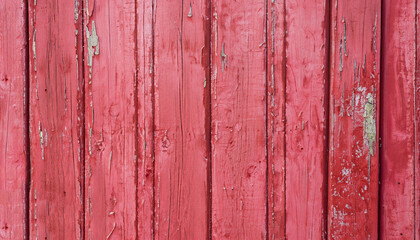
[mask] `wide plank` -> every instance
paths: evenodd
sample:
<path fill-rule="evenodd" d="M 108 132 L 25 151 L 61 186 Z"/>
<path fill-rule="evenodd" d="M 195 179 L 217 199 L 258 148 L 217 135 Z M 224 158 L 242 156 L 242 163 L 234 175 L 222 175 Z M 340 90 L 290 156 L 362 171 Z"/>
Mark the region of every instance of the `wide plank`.
<path fill-rule="evenodd" d="M 418 233 L 415 228 L 415 211 L 416 205 L 415 200 L 419 198 L 415 193 L 415 174 L 416 162 L 418 157 L 416 140 L 416 105 L 417 99 L 415 90 L 416 86 L 416 1 L 410 0 L 397 1 L 385 0 L 384 4 L 382 40 L 383 44 L 382 49 L 383 58 L 382 69 L 382 89 L 381 112 L 381 161 L 380 216 L 380 239 L 415 239 L 419 237 Z"/>
<path fill-rule="evenodd" d="M 83 103 L 82 29 L 81 1 L 48 1 L 29 1 L 29 56 L 30 64 L 29 68 L 30 76 L 30 139 L 31 180 L 30 191 L 30 239 L 83 239 L 83 178 L 82 169 L 84 160 L 83 143 Z"/>
<path fill-rule="evenodd" d="M 266 41 L 265 27 L 266 17 L 266 5 L 264 1 L 250 0 L 245 4 L 240 1 L 216 1 L 212 2 L 211 87 L 212 159 L 212 239 L 265 239 L 267 234 L 266 225 L 267 200 L 266 195 L 267 168 L 266 147 Z"/>
<path fill-rule="evenodd" d="M 207 38 L 207 1 L 203 0 L 179 1 L 164 0 L 155 2 L 154 11 L 154 116 L 155 132 L 155 239 L 206 239 L 208 234 L 208 203 L 209 199 L 208 172 L 209 157 L 208 144 L 210 140 L 210 135 L 207 129 L 209 83 L 208 69 L 209 59 L 209 48 Z"/>
<path fill-rule="evenodd" d="M 346 1 L 338 0 L 331 4 L 331 42 L 330 75 L 329 150 L 328 208 L 328 237 L 332 239 L 345 239 L 349 238 L 362 239 L 378 239 L 378 215 L 379 135 L 380 73 L 381 0 L 365 1 Z"/>
<path fill-rule="evenodd" d="M 85 95 L 85 147 L 86 151 L 85 184 L 85 208 L 86 222 L 85 239 L 136 239 L 138 235 L 138 215 L 137 196 L 139 180 L 138 163 L 140 156 L 140 149 L 137 105 L 139 101 L 138 92 L 137 51 L 136 36 L 136 17 L 137 11 L 135 1 L 129 0 L 116 1 L 96 0 L 85 1 L 84 30 L 84 51 Z"/>
<path fill-rule="evenodd" d="M 1 150 L 0 158 L 0 238 L 14 240 L 27 239 L 28 235 L 27 222 L 28 224 L 27 214 L 28 210 L 27 193 L 27 179 L 28 133 L 28 100 L 27 43 L 27 27 L 26 16 L 27 6 L 25 1 L 1 1 L 0 6 L 0 20 L 2 23 L 0 26 L 0 130 L 1 128 L 0 141 Z"/>
<path fill-rule="evenodd" d="M 287 29 L 285 51 L 286 58 L 285 81 L 285 119 L 286 127 L 285 131 L 286 173 L 286 239 L 326 239 L 327 200 L 327 155 L 328 144 L 327 140 L 328 134 L 328 65 L 329 43 L 328 35 L 329 23 L 328 1 L 320 0 L 305 2 L 293 0 L 286 0 L 286 18 L 285 28 Z"/>

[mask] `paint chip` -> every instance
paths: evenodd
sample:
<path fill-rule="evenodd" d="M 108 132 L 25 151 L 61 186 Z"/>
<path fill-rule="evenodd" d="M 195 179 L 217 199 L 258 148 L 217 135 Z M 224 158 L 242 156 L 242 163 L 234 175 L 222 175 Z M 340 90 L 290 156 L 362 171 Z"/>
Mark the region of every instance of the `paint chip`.
<path fill-rule="evenodd" d="M 191 18 L 192 16 L 192 11 L 191 2 L 189 6 L 189 10 L 188 17 Z"/>

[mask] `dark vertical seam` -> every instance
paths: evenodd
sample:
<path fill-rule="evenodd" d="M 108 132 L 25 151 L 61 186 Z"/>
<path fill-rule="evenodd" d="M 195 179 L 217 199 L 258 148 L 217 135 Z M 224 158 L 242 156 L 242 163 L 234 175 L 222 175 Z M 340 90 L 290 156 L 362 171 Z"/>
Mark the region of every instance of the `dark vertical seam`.
<path fill-rule="evenodd" d="M 286 68 L 287 66 L 286 51 L 287 47 L 287 43 L 286 39 L 287 35 L 287 31 L 286 2 L 288 0 L 283 0 L 283 25 L 284 31 L 282 55 L 283 67 L 282 71 L 283 89 L 283 108 L 282 112 L 283 116 L 282 118 L 283 126 L 283 162 L 284 190 L 283 194 L 284 200 L 283 217 L 284 215 L 284 231 L 283 236 L 285 240 L 286 238 L 286 234 L 287 230 L 286 229 L 287 225 L 286 216 L 286 192 L 287 188 L 286 179 L 287 166 L 286 159 L 286 135 L 287 131 L 286 126 L 287 128 L 286 120 L 287 122 L 286 113 L 286 107 L 287 95 L 286 97 L 287 92 L 286 88 L 287 86 L 286 82 L 287 72 Z"/>
<path fill-rule="evenodd" d="M 138 120 L 139 116 L 139 107 L 138 100 L 139 102 L 138 89 L 139 83 L 138 76 L 139 63 L 138 58 L 138 8 L 137 10 L 138 5 L 138 1 L 134 0 L 135 15 L 134 20 L 134 48 L 135 68 L 134 91 L 134 112 L 135 134 L 135 168 L 134 172 L 135 190 L 135 234 L 136 232 L 135 239 L 137 240 L 139 237 L 139 213 L 138 215 L 139 209 L 139 195 L 138 193 L 139 189 L 138 185 L 139 179 L 139 138 L 139 124 Z"/>
<path fill-rule="evenodd" d="M 380 80 L 379 87 L 380 91 L 379 95 L 380 99 L 379 101 L 380 105 L 379 114 L 380 114 L 379 119 L 380 119 L 379 124 L 379 146 L 378 163 L 379 167 L 378 176 L 378 198 L 379 202 L 377 207 L 378 213 L 378 225 L 377 232 L 379 240 L 381 237 L 381 216 L 382 218 L 381 209 L 382 198 L 381 195 L 382 194 L 381 187 L 381 180 L 382 176 L 381 172 L 382 152 L 381 148 L 382 143 L 383 129 L 384 111 L 383 105 L 384 95 L 384 70 L 383 65 L 384 67 L 385 56 L 384 52 L 386 51 L 384 47 L 386 38 L 384 36 L 384 32 L 386 22 L 384 21 L 386 13 L 385 12 L 385 6 L 384 1 L 381 1 L 381 8 L 380 6 L 381 12 L 381 33 L 380 64 Z M 414 150 L 413 156 L 415 156 L 415 144 L 416 138 L 414 138 L 414 147 L 413 152 Z M 414 107 L 415 107 L 416 102 L 415 98 L 414 99 Z M 416 93 L 414 88 L 414 98 Z M 415 128 L 415 118 L 414 120 L 414 130 Z M 415 108 L 414 108 L 413 113 L 415 114 Z M 415 87 L 415 81 L 414 84 Z"/>
<path fill-rule="evenodd" d="M 264 78 L 265 84 L 265 153 L 266 167 L 265 200 L 265 228 L 266 234 L 265 238 L 268 240 L 269 238 L 269 200 L 268 202 L 269 194 L 269 168 L 268 145 L 268 118 L 269 114 L 268 111 L 269 107 L 268 106 L 269 102 L 268 100 L 269 96 L 268 91 L 268 38 L 268 0 L 265 0 L 265 8 L 264 31 L 265 32 L 264 39 L 264 51 L 265 57 L 264 61 L 265 71 L 265 80 Z"/>
<path fill-rule="evenodd" d="M 385 48 L 382 46 L 385 46 L 385 40 L 384 33 L 383 29 L 385 29 L 385 21 L 383 21 L 385 14 L 385 7 L 383 3 L 381 6 L 381 38 L 380 61 L 380 81 L 379 90 L 380 88 L 379 95 L 379 103 L 380 107 L 379 112 L 380 116 L 379 117 L 379 142 L 378 165 L 378 204 L 377 208 L 378 212 L 377 221 L 377 235 L 379 240 L 381 236 L 381 205 L 382 201 L 381 192 L 382 194 L 381 187 L 381 180 L 382 176 L 381 171 L 382 151 L 381 146 L 381 141 L 383 134 L 383 129 L 382 127 L 384 118 L 383 101 L 384 85 L 380 83 L 384 81 L 384 69 L 383 67 L 385 59 L 384 56 Z M 415 153 L 415 148 L 413 150 Z M 415 99 L 414 104 L 415 106 Z M 415 111 L 415 109 L 412 110 Z"/>
<path fill-rule="evenodd" d="M 417 104 L 417 98 L 416 93 L 418 85 L 417 86 L 418 76 L 418 61 L 417 63 L 418 58 L 417 54 L 418 54 L 417 48 L 418 40 L 417 34 L 418 24 L 418 15 L 417 13 L 418 9 L 418 5 L 417 0 L 415 2 L 415 53 L 414 60 L 415 58 L 414 64 L 415 62 L 414 81 L 414 107 L 413 111 L 414 117 L 414 146 L 413 153 L 414 157 L 413 166 L 413 180 L 414 202 L 413 206 L 414 210 L 414 218 L 413 229 L 414 239 L 417 239 L 416 232 L 417 234 L 416 228 L 417 230 L 416 222 L 417 218 L 416 213 L 417 213 L 416 208 L 417 195 L 416 186 L 416 163 L 417 159 L 416 152 L 417 145 L 416 143 L 418 135 L 417 131 L 416 130 L 417 122 L 417 118 L 416 111 L 417 107 L 416 102 Z M 384 28 L 383 28 L 382 24 L 381 25 L 381 35 Z M 381 16 L 381 24 L 382 22 L 384 20 L 383 16 Z M 382 50 L 382 45 L 381 48 Z M 382 74 L 381 77 L 383 76 Z"/>
<path fill-rule="evenodd" d="M 323 231 L 321 235 L 323 239 L 328 239 L 328 193 L 329 159 L 329 134 L 330 130 L 329 109 L 329 105 L 330 97 L 329 99 L 330 85 L 330 71 L 331 63 L 330 59 L 331 51 L 331 16 L 332 18 L 331 7 L 332 3 L 328 0 L 326 0 L 325 17 L 324 30 L 326 31 L 325 40 L 326 45 L 325 50 L 325 59 L 324 76 L 325 80 L 324 87 L 324 105 L 325 113 L 324 117 L 325 119 L 324 134 L 325 138 L 324 147 L 324 164 L 323 187 L 323 216 L 322 223 L 324 226 Z"/>
<path fill-rule="evenodd" d="M 29 92 L 30 84 L 30 78 L 29 41 L 29 1 L 25 0 L 23 3 L 23 9 L 25 17 L 24 23 L 25 39 L 24 66 L 24 71 L 23 98 L 23 109 L 24 111 L 23 116 L 24 124 L 23 128 L 24 146 L 24 154 L 26 166 L 25 172 L 24 195 L 24 239 L 29 239 L 30 235 L 30 198 L 31 166 L 30 157 L 29 116 L 30 111 L 29 107 L 30 91 Z"/>
<path fill-rule="evenodd" d="M 212 37 L 212 0 L 206 0 L 206 20 L 207 20 L 205 32 L 205 45 L 209 46 L 206 50 L 208 55 L 208 66 L 204 66 L 207 68 L 206 73 L 206 84 L 208 84 L 207 88 L 205 91 L 205 98 L 207 98 L 205 111 L 207 112 L 205 117 L 206 139 L 206 148 L 208 161 L 207 164 L 207 192 L 208 196 L 207 201 L 207 239 L 210 240 L 212 239 L 212 118 L 211 101 L 212 71 L 212 49 L 211 45 Z"/>
<path fill-rule="evenodd" d="M 155 153 L 155 86 L 155 58 L 155 8 L 156 8 L 155 4 L 155 0 L 151 0 L 152 2 L 152 30 L 151 35 L 152 35 L 151 66 L 152 70 L 151 79 L 151 100 L 152 110 L 151 108 L 152 114 L 152 144 L 151 142 L 153 156 L 152 157 L 153 179 L 153 194 L 152 206 L 153 210 L 152 225 L 152 238 L 155 239 L 156 229 L 156 192 L 155 187 L 156 189 L 156 184 Z"/>
<path fill-rule="evenodd" d="M 80 150 L 81 168 L 80 170 L 81 192 L 82 203 L 81 230 L 82 239 L 86 239 L 85 233 L 86 227 L 86 192 L 85 194 L 86 186 L 85 170 L 86 168 L 85 143 L 85 134 L 86 130 L 85 117 L 85 83 L 85 44 L 84 39 L 85 33 L 84 29 L 85 19 L 84 13 L 81 13 L 81 19 L 79 24 L 81 27 L 81 37 L 78 39 L 81 39 L 81 44 L 82 48 L 81 53 L 81 59 L 78 59 L 78 64 L 81 63 L 81 82 L 79 90 L 82 98 L 80 102 L 81 108 L 78 113 L 80 117 L 81 125 L 79 130 L 80 134 L 79 138 L 80 144 Z M 80 10 L 84 10 L 84 1 L 80 0 Z M 79 11 L 79 9 L 76 10 Z"/>
<path fill-rule="evenodd" d="M 179 114 L 180 120 L 181 142 L 181 171 L 178 170 L 178 192 L 179 190 L 178 197 L 178 220 L 180 214 L 182 193 L 182 189 L 184 173 L 184 138 L 183 117 L 183 113 L 184 81 L 184 50 L 183 43 L 184 17 L 183 19 L 184 11 L 184 0 L 181 0 L 181 15 L 180 37 L 179 42 L 180 40 L 181 62 L 181 82 L 177 84 L 179 84 Z M 182 238 L 182 231 L 179 231 L 180 238 Z M 179 224 L 179 222 L 176 223 Z"/>

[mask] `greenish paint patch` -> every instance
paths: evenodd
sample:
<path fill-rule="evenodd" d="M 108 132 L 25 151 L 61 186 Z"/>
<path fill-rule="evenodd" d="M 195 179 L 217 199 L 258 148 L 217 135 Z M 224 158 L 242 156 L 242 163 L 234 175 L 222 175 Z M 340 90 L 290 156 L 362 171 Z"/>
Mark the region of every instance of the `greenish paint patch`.
<path fill-rule="evenodd" d="M 39 132 L 40 142 L 42 153 L 42 158 L 44 161 L 44 138 L 42 129 L 41 124 L 39 121 Z"/>
<path fill-rule="evenodd" d="M 227 55 L 225 53 L 225 45 L 223 42 L 222 46 L 221 55 L 222 71 L 223 73 L 224 68 L 228 67 L 227 66 Z"/>
<path fill-rule="evenodd" d="M 36 54 L 36 30 L 35 28 L 33 32 L 32 45 L 33 56 L 34 62 L 34 70 L 37 71 L 37 67 Z"/>
<path fill-rule="evenodd" d="M 90 33 L 88 28 L 86 25 L 86 32 L 88 48 L 88 61 L 87 65 L 89 66 L 89 84 L 91 84 L 92 74 L 92 61 L 93 55 L 99 55 L 99 39 L 96 33 L 96 28 L 95 23 L 96 22 L 92 21 L 92 26 L 91 33 Z"/>
<path fill-rule="evenodd" d="M 343 41 L 344 40 L 340 39 L 339 52 L 340 63 L 339 64 L 339 74 L 340 80 L 341 80 L 343 68 L 343 60 L 342 51 L 343 45 Z"/>
<path fill-rule="evenodd" d="M 78 8 L 79 6 L 78 0 L 74 0 L 75 9 L 74 10 L 74 18 L 76 24 L 79 16 Z"/>
<path fill-rule="evenodd" d="M 364 138 L 367 143 L 369 147 L 369 153 L 372 157 L 374 154 L 374 146 L 373 146 L 376 139 L 376 127 L 374 101 L 371 93 L 368 93 L 367 97 L 367 101 L 365 105 L 364 120 L 363 128 L 364 130 Z"/>
<path fill-rule="evenodd" d="M 92 128 L 90 128 L 89 131 L 89 154 L 92 155 L 92 140 L 91 142 L 92 138 Z"/>
<path fill-rule="evenodd" d="M 93 21 L 92 20 L 92 25 L 91 34 L 89 31 L 88 27 L 86 27 L 87 40 L 88 48 L 88 66 L 91 67 L 92 67 L 92 61 L 93 55 L 99 55 L 99 39 L 97 35 L 96 30 L 95 22 Z"/>
<path fill-rule="evenodd" d="M 192 9 L 191 2 L 189 6 L 189 10 L 188 17 L 191 18 L 192 16 Z"/>
<path fill-rule="evenodd" d="M 346 22 L 344 17 L 343 15 L 343 19 L 342 22 L 344 26 L 344 52 L 345 56 L 349 56 L 347 54 L 347 35 L 346 37 L 347 33 Z"/>

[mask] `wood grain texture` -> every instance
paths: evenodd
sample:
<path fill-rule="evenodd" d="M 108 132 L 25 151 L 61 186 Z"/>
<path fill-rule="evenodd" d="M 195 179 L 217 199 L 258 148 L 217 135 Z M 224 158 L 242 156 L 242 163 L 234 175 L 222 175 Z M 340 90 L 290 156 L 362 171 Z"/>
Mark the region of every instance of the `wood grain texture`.
<path fill-rule="evenodd" d="M 286 56 L 285 39 L 286 35 L 285 14 L 286 10 L 285 5 L 285 1 L 268 1 L 266 33 L 267 35 L 267 63 L 266 67 L 267 85 L 267 111 L 266 115 L 267 119 L 267 179 L 268 227 L 268 239 L 286 239 L 286 187 L 285 183 L 286 163 L 285 158 L 286 154 L 285 137 L 286 115 L 285 93 L 286 87 L 285 75 L 286 73 Z"/>
<path fill-rule="evenodd" d="M 414 132 L 415 136 L 414 149 L 415 149 L 414 156 L 415 156 L 414 161 L 414 232 L 414 239 L 418 240 L 420 237 L 420 184 L 418 184 L 420 177 L 420 148 L 417 146 L 420 145 L 420 130 L 419 126 L 420 118 L 420 69 L 420 60 L 419 56 L 420 50 L 420 4 L 419 0 L 416 0 L 416 18 L 415 20 L 416 24 L 416 28 L 415 35 L 416 33 L 415 52 L 416 52 L 415 61 L 415 80 L 414 84 L 415 88 L 414 90 L 415 98 L 415 109 L 414 107 L 415 121 Z"/>
<path fill-rule="evenodd" d="M 29 1 L 29 8 L 30 98 L 30 143 L 31 171 L 30 206 L 30 239 L 81 239 L 83 230 L 82 187 L 81 167 L 83 162 L 82 141 L 81 137 L 83 126 L 80 116 L 82 113 L 80 108 L 83 100 L 81 92 L 83 82 L 81 56 L 82 43 L 80 33 L 82 29 L 81 20 L 81 1 L 69 1 L 59 2 L 51 0 L 47 1 Z"/>
<path fill-rule="evenodd" d="M 137 169 L 138 188 L 137 193 L 137 203 L 138 239 L 153 239 L 154 233 L 154 145 L 153 102 L 153 21 L 153 0 L 146 1 L 136 1 L 136 36 L 135 51 L 137 55 L 137 67 L 136 71 L 137 87 L 137 95 L 134 97 L 137 99 L 136 114 L 138 119 L 137 132 L 137 142 L 138 152 L 137 156 L 138 162 L 136 167 Z"/>
<path fill-rule="evenodd" d="M 417 54 L 420 53 L 420 23 L 419 25 L 420 17 L 420 1 L 416 0 L 416 20 L 415 18 L 416 25 L 416 29 L 415 33 L 416 35 L 415 50 L 416 54 L 415 61 L 415 90 L 414 88 L 416 98 L 415 99 L 415 135 L 415 145 L 414 174 L 414 184 L 415 182 L 414 191 L 414 223 L 415 221 L 414 230 L 414 236 L 416 240 L 420 239 L 420 185 L 418 182 L 420 178 L 420 149 L 418 146 L 420 143 L 420 128 L 419 124 L 420 120 L 420 69 L 420 59 Z"/>
<path fill-rule="evenodd" d="M 209 77 L 206 70 L 208 66 L 209 48 L 206 42 L 206 23 L 207 5 L 205 0 L 179 1 L 156 1 L 154 16 L 154 51 L 155 141 L 155 223 L 155 239 L 206 239 L 208 231 L 208 214 L 207 210 L 208 200 L 208 185 L 207 178 L 208 157 L 207 143 L 210 137 L 206 135 L 206 102 Z"/>
<path fill-rule="evenodd" d="M 25 239 L 26 235 L 26 214 L 27 210 L 26 193 L 26 168 L 27 170 L 26 157 L 25 138 L 27 139 L 26 125 L 27 123 L 24 101 L 27 96 L 26 90 L 27 78 L 27 65 L 26 61 L 27 55 L 26 48 L 27 44 L 26 5 L 24 1 L 2 1 L 0 4 L 0 40 L 0 131 L 0 199 L 0 238 L 14 240 Z"/>
<path fill-rule="evenodd" d="M 326 239 L 326 203 L 327 199 L 326 190 L 327 139 L 328 100 L 327 96 L 328 86 L 328 34 L 329 23 L 328 2 L 324 0 L 306 2 L 291 0 L 286 0 L 286 27 L 287 31 L 285 51 L 286 59 L 285 79 L 286 93 L 285 99 L 286 109 L 286 133 L 285 137 L 286 161 L 286 239 Z"/>
<path fill-rule="evenodd" d="M 419 233 L 416 227 L 415 213 L 418 206 L 418 195 L 416 195 L 416 166 L 418 169 L 418 160 L 416 139 L 417 131 L 416 107 L 417 108 L 416 75 L 416 1 L 396 1 L 386 0 L 384 4 L 382 41 L 383 45 L 382 50 L 383 57 L 382 68 L 382 95 L 381 134 L 382 141 L 381 154 L 381 164 L 380 235 L 381 239 L 419 239 Z"/>
<path fill-rule="evenodd" d="M 378 136 L 379 124 L 379 113 L 380 51 L 381 1 L 375 0 L 373 1 L 332 1 L 331 36 L 330 100 L 329 161 L 328 230 L 328 237 L 334 239 L 344 239 L 348 238 L 363 239 L 378 239 L 378 172 L 379 140 Z"/>
<path fill-rule="evenodd" d="M 86 222 L 85 239 L 136 239 L 138 234 L 137 206 L 138 174 L 137 169 L 139 156 L 138 127 L 138 113 L 136 109 L 138 104 L 137 61 L 136 36 L 136 6 L 135 1 L 128 0 L 120 1 L 90 0 L 85 2 L 84 34 L 86 94 L 85 100 L 86 122 L 86 170 L 85 175 L 86 183 L 85 206 Z M 146 219 L 148 213 L 142 213 Z"/>
<path fill-rule="evenodd" d="M 78 0 L 64 1 L 52 0 L 6 1 L 0 2 L 0 139 L 0 239 L 307 239 L 420 239 L 420 160 L 420 111 L 419 4 L 418 0 L 327 1 L 265 0 L 230 1 L 210 0 L 173 1 L 169 0 Z"/>
<path fill-rule="evenodd" d="M 266 150 L 266 108 L 265 37 L 266 6 L 264 1 L 251 1 L 246 3 L 233 1 L 212 1 L 212 45 L 211 49 L 212 61 L 212 90 L 212 225 L 212 239 L 264 239 L 266 235 L 266 171 L 267 167 Z"/>

